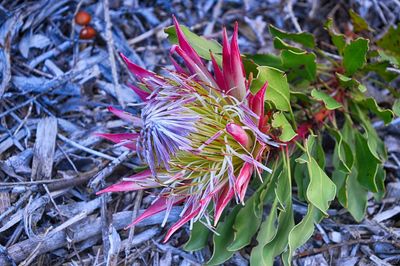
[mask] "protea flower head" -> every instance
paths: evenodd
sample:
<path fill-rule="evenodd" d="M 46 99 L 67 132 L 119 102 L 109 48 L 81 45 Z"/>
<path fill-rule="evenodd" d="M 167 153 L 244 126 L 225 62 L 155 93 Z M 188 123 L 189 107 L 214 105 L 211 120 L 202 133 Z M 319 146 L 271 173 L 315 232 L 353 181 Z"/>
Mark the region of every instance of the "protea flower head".
<path fill-rule="evenodd" d="M 265 131 L 264 96 L 267 87 L 267 83 L 253 96 L 249 91 L 250 81 L 246 79 L 238 45 L 238 24 L 235 25 L 233 36 L 229 43 L 225 28 L 223 32 L 222 69 L 211 53 L 213 72 L 209 71 L 203 61 L 189 43 L 175 18 L 174 22 L 179 44 L 171 47 L 171 59 L 176 69 L 163 76 L 150 72 L 136 65 L 123 55 L 121 55 L 130 70 L 140 82 L 139 86 L 130 86 L 144 102 L 140 118 L 112 107 L 108 109 L 114 114 L 127 121 L 138 130 L 134 133 L 112 134 L 98 134 L 103 137 L 132 149 L 148 164 L 149 169 L 124 179 L 98 193 L 139 190 L 153 188 L 162 188 L 152 204 L 144 213 L 133 221 L 132 226 L 154 214 L 166 210 L 166 218 L 173 205 L 183 205 L 181 217 L 168 231 L 165 241 L 177 230 L 187 222 L 201 220 L 210 227 L 216 225 L 224 209 L 232 199 L 243 204 L 246 191 L 253 173 L 259 176 L 262 171 L 272 171 L 263 164 L 263 159 L 272 146 L 278 146 Z M 185 66 L 182 66 L 173 59 L 172 55 L 180 57 Z"/>

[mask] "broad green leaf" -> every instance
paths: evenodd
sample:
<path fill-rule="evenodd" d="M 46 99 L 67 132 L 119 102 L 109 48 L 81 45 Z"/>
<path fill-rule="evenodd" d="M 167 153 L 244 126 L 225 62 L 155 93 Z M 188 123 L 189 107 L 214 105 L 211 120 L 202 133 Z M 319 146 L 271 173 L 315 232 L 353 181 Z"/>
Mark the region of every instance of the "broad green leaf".
<path fill-rule="evenodd" d="M 288 72 L 288 76 L 289 80 L 295 81 L 300 78 L 300 77 L 309 81 L 315 81 L 316 77 L 316 57 L 314 53 L 300 52 L 301 53 L 288 50 L 283 50 L 281 53 L 282 62 L 283 66 Z"/>
<path fill-rule="evenodd" d="M 216 230 L 219 234 L 214 234 L 213 239 L 213 255 L 207 263 L 207 265 L 219 265 L 229 259 L 233 255 L 234 251 L 228 251 L 227 248 L 232 241 L 234 236 L 233 228 L 232 227 L 234 223 L 237 214 L 241 207 L 240 205 L 237 205 L 231 212 L 229 215 L 227 215 L 224 222 L 218 225 Z"/>
<path fill-rule="evenodd" d="M 190 233 L 190 237 L 189 239 L 185 244 L 183 248 L 187 251 L 194 251 L 199 250 L 203 248 L 207 245 L 207 242 L 210 230 L 203 224 L 199 221 L 197 221 L 197 222 L 193 224 L 193 227 Z"/>
<path fill-rule="evenodd" d="M 310 153 L 310 154 L 316 161 L 321 169 L 324 169 L 325 167 L 325 151 L 323 150 L 322 143 L 321 139 L 318 139 L 313 147 L 309 149 Z"/>
<path fill-rule="evenodd" d="M 301 158 L 295 160 L 301 163 L 306 163 L 310 179 L 310 182 L 307 188 L 307 192 L 306 193 L 308 201 L 323 212 L 326 216 L 329 206 L 330 202 L 335 198 L 336 193 L 336 189 L 335 185 L 332 181 L 326 174 L 314 158 L 313 155 L 315 154 L 313 151 L 316 143 L 314 135 L 310 135 L 307 140 L 305 145 L 306 153 L 301 157 L 305 158 L 301 161 L 298 160 Z M 306 158 L 302 157 L 306 155 Z"/>
<path fill-rule="evenodd" d="M 387 156 L 387 153 L 383 142 L 379 137 L 376 131 L 372 125 L 370 120 L 367 115 L 366 112 L 363 112 L 360 107 L 356 104 L 350 102 L 351 109 L 356 111 L 353 111 L 353 116 L 359 119 L 361 123 L 364 127 L 369 149 L 370 151 L 378 161 L 382 162 L 382 161 L 386 160 Z M 348 143 L 350 143 L 349 140 Z"/>
<path fill-rule="evenodd" d="M 351 78 L 348 77 L 339 73 L 336 73 L 337 78 L 338 77 L 340 85 L 344 87 L 345 88 L 357 88 L 359 91 L 364 92 L 367 90 L 365 86 L 355 79 Z"/>
<path fill-rule="evenodd" d="M 251 266 L 258 265 L 266 265 L 264 260 L 263 255 L 264 246 L 268 244 L 269 242 L 273 240 L 276 235 L 277 231 L 276 225 L 277 215 L 277 210 L 278 200 L 276 197 L 273 204 L 272 204 L 270 212 L 268 216 L 265 221 L 261 224 L 259 234 L 258 232 L 257 239 L 258 245 L 252 249 L 251 253 L 250 262 Z"/>
<path fill-rule="evenodd" d="M 325 28 L 329 33 L 331 37 L 332 43 L 335 45 L 339 52 L 339 54 L 342 54 L 344 49 L 346 45 L 346 40 L 344 35 L 342 34 L 337 34 L 335 31 L 333 24 L 333 20 L 330 18 L 329 18 L 325 25 Z"/>
<path fill-rule="evenodd" d="M 279 203 L 278 197 L 275 197 L 273 206 L 269 216 L 263 224 L 259 234 L 257 237 L 258 245 L 255 251 L 251 256 L 251 265 L 257 265 L 268 266 L 273 264 L 274 257 L 282 253 L 288 245 L 288 235 L 294 223 L 291 192 L 292 188 L 291 184 L 290 161 L 286 160 L 284 152 L 282 152 L 283 156 L 283 164 L 282 171 L 285 174 L 279 173 L 279 179 L 285 178 L 286 180 L 278 180 L 275 191 L 280 194 L 280 200 L 285 201 L 282 205 L 286 206 L 284 210 L 280 211 L 277 224 L 276 217 L 277 206 Z"/>
<path fill-rule="evenodd" d="M 276 128 L 280 128 L 282 131 L 280 136 L 279 137 L 280 140 L 284 142 L 287 142 L 291 140 L 297 135 L 290 124 L 287 120 L 284 114 L 280 112 L 273 114 L 272 127 Z"/>
<path fill-rule="evenodd" d="M 389 82 L 396 78 L 398 75 L 398 74 L 388 71 L 387 68 L 390 67 L 390 61 L 386 58 L 382 56 L 380 62 L 369 62 L 369 63 L 365 65 L 364 69 L 369 72 L 372 71 L 373 71 L 379 75 L 381 77 L 387 82 Z M 382 51 L 379 51 L 380 55 Z"/>
<path fill-rule="evenodd" d="M 367 22 L 358 14 L 351 9 L 350 8 L 349 12 L 355 32 L 368 31 L 372 31 L 369 26 Z"/>
<path fill-rule="evenodd" d="M 311 96 L 315 99 L 321 101 L 323 101 L 327 109 L 332 110 L 342 107 L 342 105 L 333 98 L 327 94 L 321 91 L 314 89 L 313 89 L 311 93 Z"/>
<path fill-rule="evenodd" d="M 286 211 L 286 205 L 289 200 L 291 196 L 291 190 L 289 190 L 291 186 L 290 181 L 288 177 L 288 170 L 284 170 L 283 172 L 282 170 L 279 176 L 278 175 L 277 186 L 275 190 L 275 193 L 280 205 L 280 209 L 284 211 Z"/>
<path fill-rule="evenodd" d="M 291 111 L 289 86 L 286 77 L 285 73 L 277 69 L 270 67 L 265 66 L 261 66 L 257 68 L 258 70 L 258 75 L 256 79 L 252 83 L 251 87 L 251 91 L 254 95 L 267 81 L 268 83 L 268 87 L 266 93 L 265 99 L 270 102 L 274 104 L 277 109 L 283 111 Z"/>
<path fill-rule="evenodd" d="M 364 38 L 359 38 L 353 41 L 344 48 L 343 57 L 343 65 L 346 71 L 346 75 L 352 75 L 359 69 L 363 67 L 366 62 L 366 55 L 368 50 L 368 46 L 369 40 L 363 39 Z"/>
<path fill-rule="evenodd" d="M 377 201 L 381 201 L 383 198 L 385 194 L 385 183 L 386 173 L 383 167 L 383 165 L 379 165 L 377 173 L 375 177 L 375 181 L 377 185 L 378 191 L 379 192 L 374 193 L 374 196 Z"/>
<path fill-rule="evenodd" d="M 226 248 L 230 251 L 235 251 L 240 249 L 250 244 L 251 240 L 258 230 L 262 220 L 263 207 L 267 196 L 271 197 L 274 193 L 275 181 L 278 177 L 279 171 L 281 168 L 280 164 L 275 164 L 273 168 L 273 174 L 269 175 L 266 171 L 263 175 L 265 177 L 270 177 L 270 179 L 264 178 L 264 183 L 261 184 L 251 198 L 247 200 L 244 207 L 240 209 L 236 216 L 235 221 L 233 226 L 234 232 L 234 238 L 231 244 Z"/>
<path fill-rule="evenodd" d="M 279 214 L 277 231 L 275 236 L 269 243 L 264 246 L 263 253 L 263 259 L 258 262 L 261 264 L 254 264 L 257 265 L 263 265 L 268 266 L 273 265 L 274 258 L 283 252 L 287 248 L 288 242 L 288 237 L 290 232 L 294 225 L 293 209 L 291 201 L 287 206 L 285 211 L 281 211 Z"/>
<path fill-rule="evenodd" d="M 234 232 L 234 238 L 231 244 L 227 248 L 227 250 L 232 251 L 236 251 L 246 246 L 250 243 L 252 238 L 256 233 L 261 223 L 262 218 L 263 204 L 262 191 L 257 191 L 250 199 L 246 201 L 245 206 L 240 210 L 236 216 L 235 221 L 233 226 Z"/>
<path fill-rule="evenodd" d="M 358 182 L 357 177 L 358 173 L 356 167 L 353 168 L 348 178 L 347 177 L 346 187 L 348 198 L 348 209 L 351 214 L 356 221 L 359 222 L 364 218 L 365 212 L 367 205 L 367 199 L 368 191 Z"/>
<path fill-rule="evenodd" d="M 283 193 L 280 195 L 281 199 L 286 201 L 284 203 L 285 209 L 279 212 L 278 224 L 275 236 L 264 246 L 262 259 L 254 265 L 272 265 L 275 257 L 283 252 L 286 248 L 288 244 L 288 236 L 290 231 L 294 225 L 294 217 L 292 203 L 291 192 L 292 188 L 291 183 L 291 176 L 289 162 L 288 165 L 284 166 L 283 171 L 287 173 L 279 176 L 281 178 L 286 178 L 287 181 L 278 180 L 276 191 Z"/>
<path fill-rule="evenodd" d="M 308 173 L 306 164 L 298 163 L 296 165 L 295 163 L 294 171 L 293 175 L 297 186 L 297 195 L 299 199 L 299 200 L 304 201 L 306 200 L 306 188 L 308 187 L 309 179 Z"/>
<path fill-rule="evenodd" d="M 391 63 L 393 65 L 397 67 L 399 67 L 400 65 L 400 55 L 397 56 L 392 54 L 389 50 L 389 52 L 380 50 L 378 50 L 378 52 L 380 56 L 383 61 L 387 61 Z"/>
<path fill-rule="evenodd" d="M 336 141 L 333 157 L 333 164 L 337 170 L 340 170 L 346 173 L 350 172 L 354 162 L 353 152 L 351 148 L 348 143 L 344 140 L 342 134 L 338 131 L 337 131 L 333 129 L 329 131 L 333 135 Z"/>
<path fill-rule="evenodd" d="M 307 191 L 307 199 L 315 206 L 319 209 L 325 214 L 327 215 L 327 211 L 329 207 L 330 203 L 335 197 L 336 193 L 336 189 L 335 185 L 332 181 L 320 167 L 312 156 L 307 164 L 310 178 L 310 182 Z"/>
<path fill-rule="evenodd" d="M 270 32 L 274 37 L 278 37 L 282 39 L 287 39 L 301 44 L 309 48 L 313 48 L 315 47 L 315 43 L 313 35 L 309 33 L 291 33 L 285 32 L 271 25 L 269 27 Z"/>
<path fill-rule="evenodd" d="M 395 101 L 392 108 L 395 115 L 400 117 L 400 99 L 399 99 L 395 100 Z"/>
<path fill-rule="evenodd" d="M 301 49 L 291 45 L 285 42 L 280 38 L 279 37 L 275 37 L 273 43 L 275 48 L 280 50 L 284 50 L 284 49 L 299 53 L 301 53 L 305 51 Z"/>
<path fill-rule="evenodd" d="M 356 158 L 358 169 L 358 174 L 357 179 L 362 185 L 368 189 L 373 192 L 377 192 L 377 186 L 375 182 L 375 178 L 378 168 L 379 160 L 377 160 L 370 150 L 367 141 L 360 133 L 356 133 L 355 136 Z"/>
<path fill-rule="evenodd" d="M 280 56 L 277 56 L 273 54 L 257 54 L 253 55 L 247 54 L 245 56 L 246 59 L 251 60 L 256 64 L 260 66 L 267 66 L 278 69 L 283 70 L 282 67 L 282 62 Z"/>
<path fill-rule="evenodd" d="M 196 34 L 192 32 L 185 26 L 181 26 L 181 29 L 191 45 L 199 55 L 201 57 L 211 61 L 210 52 L 211 51 L 219 65 L 222 61 L 222 57 L 221 55 L 222 51 L 222 47 L 217 41 L 213 40 L 209 40 Z M 171 43 L 176 44 L 178 43 L 178 40 L 175 28 L 174 26 L 170 26 L 170 27 L 165 28 L 164 32 L 168 34 L 168 38 Z"/>
<path fill-rule="evenodd" d="M 365 127 L 366 131 L 366 137 L 368 144 L 369 149 L 376 159 L 382 163 L 383 162 L 387 159 L 387 152 L 384 143 L 370 123 L 368 127 Z"/>
<path fill-rule="evenodd" d="M 337 194 L 337 198 L 340 204 L 345 208 L 349 207 L 348 206 L 347 186 L 347 181 L 349 174 L 342 171 L 338 170 L 335 169 L 332 174 L 332 179 L 336 186 Z"/>
<path fill-rule="evenodd" d="M 345 118 L 345 121 L 341 131 L 342 136 L 344 141 L 346 141 L 349 145 L 352 150 L 356 149 L 355 148 L 354 142 L 355 144 L 354 136 L 355 130 L 353 127 L 353 122 L 348 115 Z"/>
<path fill-rule="evenodd" d="M 390 54 L 396 57 L 398 59 L 395 61 L 400 61 L 400 22 L 395 29 L 392 25 L 387 32 L 381 39 L 376 42 L 378 46 L 386 51 L 386 53 Z"/>
<path fill-rule="evenodd" d="M 307 213 L 301 221 L 301 222 L 295 225 L 292 229 L 289 234 L 289 248 L 287 251 L 288 253 L 285 258 L 284 263 L 286 265 L 291 265 L 291 261 L 293 252 L 298 248 L 307 242 L 307 241 L 312 235 L 314 231 L 314 223 L 319 223 L 323 216 L 321 212 L 311 204 L 309 203 Z"/>
<path fill-rule="evenodd" d="M 374 98 L 373 98 L 370 97 L 365 99 L 360 102 L 362 106 L 363 106 L 368 110 L 375 114 L 384 121 L 385 124 L 387 124 L 391 122 L 393 118 L 393 113 L 391 110 L 387 109 L 381 109 L 378 105 Z"/>

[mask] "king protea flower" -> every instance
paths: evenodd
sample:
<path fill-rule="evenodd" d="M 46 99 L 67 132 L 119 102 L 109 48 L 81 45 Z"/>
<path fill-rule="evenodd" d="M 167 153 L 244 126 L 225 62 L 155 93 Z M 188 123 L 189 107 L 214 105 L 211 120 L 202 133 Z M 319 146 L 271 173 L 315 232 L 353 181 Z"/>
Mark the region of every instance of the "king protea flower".
<path fill-rule="evenodd" d="M 262 171 L 272 171 L 262 163 L 272 146 L 277 146 L 266 133 L 266 124 L 267 118 L 264 114 L 264 97 L 267 83 L 253 96 L 249 90 L 250 81 L 246 79 L 238 44 L 238 26 L 236 22 L 233 37 L 229 43 L 225 28 L 223 32 L 222 67 L 221 69 L 212 54 L 213 75 L 185 37 L 175 17 L 174 22 L 179 44 L 171 47 L 171 55 L 178 55 L 185 64 L 184 68 L 171 58 L 176 70 L 162 76 L 141 68 L 121 54 L 129 69 L 140 82 L 139 87 L 130 86 L 144 102 L 140 117 L 109 107 L 111 112 L 130 123 L 138 131 L 134 133 L 112 134 L 98 134 L 103 137 L 117 143 L 121 143 L 127 147 L 136 151 L 141 158 L 147 162 L 149 169 L 124 179 L 98 193 L 142 190 L 152 188 L 162 188 L 152 204 L 142 215 L 135 219 L 131 225 L 135 225 L 150 216 L 165 210 L 167 217 L 173 205 L 183 205 L 181 217 L 168 231 L 165 241 L 169 239 L 172 234 L 189 221 L 201 220 L 211 227 L 216 225 L 224 209 L 233 198 L 238 203 L 243 203 L 247 188 L 253 173 L 260 177 Z"/>

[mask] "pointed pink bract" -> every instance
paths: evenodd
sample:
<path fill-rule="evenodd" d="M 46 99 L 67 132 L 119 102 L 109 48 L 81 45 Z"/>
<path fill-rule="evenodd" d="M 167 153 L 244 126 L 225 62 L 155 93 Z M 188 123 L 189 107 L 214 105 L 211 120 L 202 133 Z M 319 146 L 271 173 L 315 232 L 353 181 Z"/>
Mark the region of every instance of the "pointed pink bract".
<path fill-rule="evenodd" d="M 124 54 L 120 53 L 120 55 L 125 62 L 129 70 L 141 81 L 142 81 L 146 78 L 156 78 L 156 74 L 152 72 L 148 71 L 137 65 L 128 59 Z"/>
<path fill-rule="evenodd" d="M 243 202 L 244 200 L 245 195 L 251 176 L 253 172 L 253 165 L 249 163 L 246 162 L 241 169 L 238 176 L 235 184 L 236 190 L 238 193 L 240 201 Z"/>
<path fill-rule="evenodd" d="M 191 211 L 192 212 L 186 211 L 185 213 L 180 220 L 173 225 L 168 231 L 164 239 L 163 243 L 166 243 L 172 235 L 174 233 L 186 223 L 193 218 L 200 212 L 201 208 L 202 207 L 198 207 Z"/>
<path fill-rule="evenodd" d="M 265 96 L 266 90 L 268 86 L 268 82 L 266 82 L 260 90 L 254 95 L 249 94 L 249 106 L 251 110 L 261 118 L 264 116 L 264 110 Z"/>
<path fill-rule="evenodd" d="M 138 133 L 95 133 L 95 135 L 111 141 L 115 143 L 125 143 L 122 145 L 132 150 L 136 150 L 136 146 L 135 142 L 139 135 Z"/>
<path fill-rule="evenodd" d="M 223 211 L 233 197 L 234 195 L 234 191 L 232 187 L 226 186 L 222 191 L 219 196 L 219 197 L 216 202 L 215 212 L 214 217 L 214 226 L 216 226 L 223 212 Z"/>
<path fill-rule="evenodd" d="M 161 197 L 158 199 L 150 206 L 138 217 L 130 224 L 125 228 L 127 228 L 131 227 L 137 224 L 143 220 L 167 209 L 168 199 L 167 197 Z M 173 205 L 175 205 L 180 203 L 185 199 L 183 198 L 176 198 L 173 203 Z"/>
<path fill-rule="evenodd" d="M 193 49 L 189 42 L 186 38 L 175 16 L 173 16 L 173 21 L 174 23 L 179 45 L 186 54 L 198 65 L 203 65 L 203 63 L 196 51 Z"/>
<path fill-rule="evenodd" d="M 139 96 L 142 101 L 146 101 L 148 96 L 150 96 L 150 93 L 145 91 L 142 89 L 132 84 L 128 84 L 129 87 Z"/>
<path fill-rule="evenodd" d="M 120 110 L 116 108 L 110 106 L 109 108 L 108 106 L 108 110 L 114 114 L 115 115 L 126 121 L 131 122 L 132 122 L 134 126 L 142 126 L 142 120 L 138 117 L 136 117 L 127 112 Z"/>

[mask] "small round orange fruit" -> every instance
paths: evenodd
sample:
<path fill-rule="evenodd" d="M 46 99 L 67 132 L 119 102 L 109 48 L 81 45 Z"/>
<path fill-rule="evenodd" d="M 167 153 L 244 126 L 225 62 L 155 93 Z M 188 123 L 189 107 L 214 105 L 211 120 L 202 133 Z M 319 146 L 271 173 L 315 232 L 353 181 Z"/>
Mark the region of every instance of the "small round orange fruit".
<path fill-rule="evenodd" d="M 84 26 L 90 23 L 91 19 L 91 15 L 88 12 L 84 11 L 80 11 L 76 14 L 75 19 L 76 24 L 83 26 Z"/>
<path fill-rule="evenodd" d="M 85 40 L 94 38 L 96 36 L 96 32 L 94 28 L 90 26 L 86 26 L 82 28 L 80 32 L 80 36 L 79 34 L 80 39 L 84 39 Z"/>

